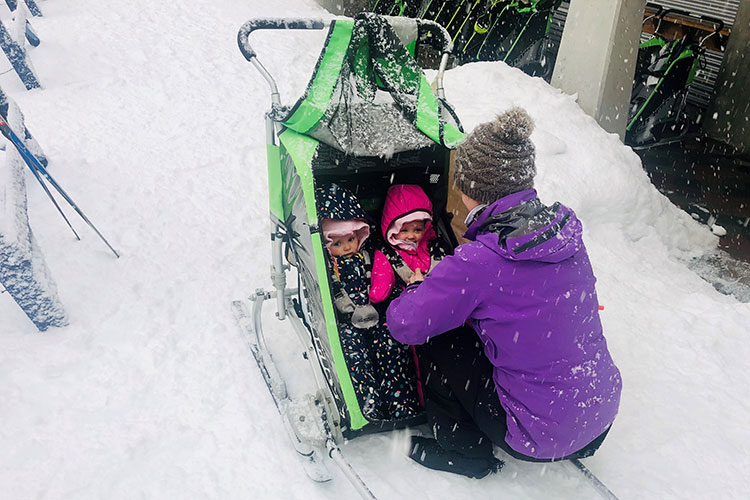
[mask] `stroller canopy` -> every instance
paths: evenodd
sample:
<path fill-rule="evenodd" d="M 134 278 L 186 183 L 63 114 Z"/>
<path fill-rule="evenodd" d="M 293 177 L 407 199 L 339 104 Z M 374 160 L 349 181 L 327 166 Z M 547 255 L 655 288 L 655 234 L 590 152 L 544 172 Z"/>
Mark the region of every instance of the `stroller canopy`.
<path fill-rule="evenodd" d="M 426 29 L 422 30 L 420 20 L 380 16 L 365 12 L 352 20 L 333 20 L 327 40 L 305 93 L 292 108 L 275 106 L 270 117 L 297 133 L 309 136 L 349 155 L 389 157 L 395 153 L 423 148 L 437 143 L 449 148 L 455 147 L 465 137 L 449 105 L 436 97 L 408 47 L 413 51 L 418 41 L 429 35 Z"/>

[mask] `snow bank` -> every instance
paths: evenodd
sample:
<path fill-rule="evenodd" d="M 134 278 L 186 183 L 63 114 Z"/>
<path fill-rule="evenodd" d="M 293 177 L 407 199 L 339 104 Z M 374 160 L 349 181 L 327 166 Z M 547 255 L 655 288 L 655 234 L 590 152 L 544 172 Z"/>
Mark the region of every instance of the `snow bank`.
<path fill-rule="evenodd" d="M 446 72 L 445 83 L 447 97 L 457 109 L 466 130 L 471 130 L 478 124 L 493 119 L 495 115 L 515 105 L 523 106 L 535 120 L 536 128 L 532 138 L 537 147 L 537 188 L 543 200 L 549 202 L 559 199 L 575 209 L 590 236 L 601 231 L 623 232 L 627 241 L 633 242 L 652 237 L 662 242 L 670 254 L 682 256 L 699 255 L 716 245 L 717 240 L 708 230 L 672 204 L 652 186 L 638 156 L 629 148 L 622 145 L 617 135 L 606 132 L 576 104 L 575 98 L 551 87 L 539 78 L 532 78 L 502 63 L 474 63 Z M 477 96 L 492 96 L 481 102 Z"/>
<path fill-rule="evenodd" d="M 70 326 L 39 335 L 6 294 L 0 294 L 0 491 L 2 498 L 354 498 L 343 477 L 323 486 L 310 485 L 298 467 L 266 388 L 231 317 L 229 302 L 270 283 L 263 114 L 270 102 L 267 84 L 240 55 L 235 40 L 237 28 L 251 16 L 323 17 L 311 0 L 229 0 L 181 2 L 71 0 L 45 3 L 45 17 L 33 20 L 43 44 L 31 54 L 45 89 L 26 93 L 10 72 L 0 82 L 23 109 L 29 127 L 49 157 L 53 174 L 124 257 L 118 260 L 81 224 L 82 241 L 77 243 L 39 190 L 29 183 L 29 217 L 70 317 Z M 750 306 L 720 294 L 675 259 L 710 249 L 717 239 L 652 188 L 634 153 L 597 127 L 568 96 L 501 63 L 476 63 L 446 73 L 446 92 L 468 130 L 514 104 L 527 108 L 536 121 L 540 194 L 546 203 L 558 199 L 578 212 L 598 279 L 605 333 L 625 381 L 621 411 L 608 439 L 588 465 L 620 498 L 741 498 L 750 464 L 746 373 Z M 502 474 L 478 482 L 422 469 L 403 456 L 404 435 L 400 433 L 359 438 L 345 447 L 356 468 L 380 498 L 596 498 L 596 494 L 563 465 L 526 464 L 510 460 Z M 272 33 L 256 37 L 255 47 L 290 102 L 305 88 L 324 34 Z M 288 331 L 267 312 L 272 336 Z"/>

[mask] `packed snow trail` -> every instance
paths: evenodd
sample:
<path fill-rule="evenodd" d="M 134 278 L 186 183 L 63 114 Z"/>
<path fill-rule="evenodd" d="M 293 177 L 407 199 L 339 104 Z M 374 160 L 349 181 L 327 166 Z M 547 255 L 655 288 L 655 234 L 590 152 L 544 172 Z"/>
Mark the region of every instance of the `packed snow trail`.
<path fill-rule="evenodd" d="M 2 400 L 0 440 L 5 451 L 0 476 L 2 498 L 136 498 L 243 498 L 301 497 L 309 487 L 305 475 L 284 473 L 294 459 L 276 413 L 230 314 L 229 301 L 247 293 L 268 267 L 267 211 L 261 103 L 248 98 L 253 92 L 250 69 L 237 50 L 235 38 L 239 25 L 263 7 L 270 15 L 274 2 L 107 2 L 46 3 L 45 16 L 34 23 L 43 42 L 32 58 L 45 88 L 37 93 L 11 92 L 52 162 L 51 171 L 124 255 L 116 261 L 86 228 L 79 228 L 84 241 L 76 243 L 36 189 L 30 187 L 31 221 L 70 314 L 72 328 L 38 336 L 4 295 L 2 307 Z M 2 83 L 9 93 L 13 90 L 12 72 Z"/>
<path fill-rule="evenodd" d="M 0 486 L 1 498 L 353 498 L 355 492 L 340 478 L 326 485 L 311 485 L 298 465 L 277 413 L 231 314 L 229 303 L 269 284 L 269 240 L 263 114 L 271 102 L 267 85 L 237 51 L 236 29 L 251 17 L 326 17 L 311 0 L 253 0 L 96 2 L 44 3 L 45 17 L 33 20 L 42 43 L 31 55 L 44 89 L 26 93 L 12 71 L 0 76 L 0 83 L 25 113 L 28 126 L 50 159 L 50 171 L 123 255 L 116 260 L 89 229 L 71 218 L 84 239 L 77 243 L 41 190 L 29 181 L 30 219 L 70 317 L 71 326 L 39 334 L 6 294 L 0 294 Z M 559 199 L 575 209 L 584 224 L 586 242 L 596 271 L 606 337 L 624 378 L 621 413 L 599 453 L 584 463 L 620 498 L 740 498 L 747 487 L 750 435 L 744 416 L 750 413 L 744 366 L 750 355 L 747 336 L 750 307 L 716 292 L 678 260 L 713 247 L 716 238 L 653 189 L 634 154 L 585 115 L 570 97 L 501 63 L 474 63 L 446 73 L 446 93 L 468 130 L 514 104 L 527 108 L 537 124 L 538 189 L 544 203 Z M 478 481 L 422 469 L 404 456 L 405 432 L 358 438 L 343 448 L 378 498 L 598 498 L 586 483 L 560 464 L 540 465 L 509 460 L 502 474 Z M 313 68 L 325 33 L 254 33 L 252 44 L 279 84 L 285 103 L 301 94 Z M 289 377 L 305 378 L 294 370 L 295 352 L 281 352 Z M 285 331 L 267 310 L 269 335 Z"/>

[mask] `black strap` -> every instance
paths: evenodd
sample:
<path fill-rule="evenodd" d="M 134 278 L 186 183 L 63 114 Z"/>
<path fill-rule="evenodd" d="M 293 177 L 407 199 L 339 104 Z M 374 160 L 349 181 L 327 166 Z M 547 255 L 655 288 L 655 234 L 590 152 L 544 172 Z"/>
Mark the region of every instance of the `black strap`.
<path fill-rule="evenodd" d="M 333 297 L 334 301 L 339 300 L 347 301 L 353 305 L 355 305 L 349 296 L 344 286 L 336 272 L 334 270 L 334 265 L 333 258 L 326 252 L 325 256 L 331 270 L 330 276 L 332 297 Z M 365 263 L 366 277 L 369 280 L 371 276 L 372 264 L 371 259 L 368 251 L 364 249 L 360 249 L 359 253 L 361 254 Z"/>
<path fill-rule="evenodd" d="M 395 274 L 405 285 L 412 272 L 398 252 L 391 246 L 386 243 L 384 243 L 380 249 L 381 251 L 389 262 L 394 271 Z"/>

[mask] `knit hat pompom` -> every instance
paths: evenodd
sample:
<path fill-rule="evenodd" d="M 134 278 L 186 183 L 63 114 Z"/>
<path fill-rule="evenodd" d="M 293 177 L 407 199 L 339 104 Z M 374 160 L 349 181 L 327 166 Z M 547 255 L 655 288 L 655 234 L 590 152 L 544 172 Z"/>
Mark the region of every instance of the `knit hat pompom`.
<path fill-rule="evenodd" d="M 525 110 L 519 107 L 513 107 L 513 108 L 498 116 L 492 125 L 493 131 L 500 139 L 507 143 L 516 144 L 528 140 L 534 128 L 534 122 Z"/>
<path fill-rule="evenodd" d="M 535 149 L 530 137 L 534 127 L 533 119 L 521 108 L 515 107 L 495 117 L 494 121 L 478 125 L 457 149 L 455 154 L 454 185 L 469 197 L 481 203 L 489 204 L 507 195 L 524 190 L 533 188 L 536 171 L 535 162 Z"/>

